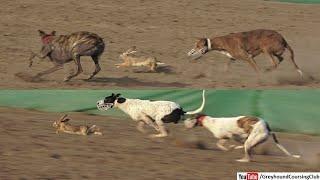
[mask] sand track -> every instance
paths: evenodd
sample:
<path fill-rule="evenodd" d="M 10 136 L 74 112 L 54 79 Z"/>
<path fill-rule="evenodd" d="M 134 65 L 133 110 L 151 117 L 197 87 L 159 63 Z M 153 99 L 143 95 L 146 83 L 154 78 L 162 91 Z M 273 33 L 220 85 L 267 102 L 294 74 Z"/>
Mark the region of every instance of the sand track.
<path fill-rule="evenodd" d="M 282 155 L 270 142 L 256 149 L 254 162 L 247 164 L 240 163 L 233 161 L 242 155 L 241 151 L 222 152 L 214 146 L 215 141 L 207 131 L 200 128 L 193 131 L 186 131 L 181 124 L 169 126 L 171 134 L 168 138 L 157 140 L 151 140 L 136 130 L 134 122 L 128 119 L 119 119 L 100 116 L 93 116 L 77 113 L 70 113 L 73 124 L 95 124 L 101 128 L 104 134 L 103 136 L 83 136 L 64 134 L 56 134 L 52 126 L 52 121 L 59 117 L 62 113 L 47 113 L 27 110 L 0 108 L 0 125 L 2 129 L 0 133 L 0 140 L 2 145 L 0 151 L 0 179 L 65 179 L 69 178 L 78 179 L 88 178 L 93 179 L 176 179 L 227 179 L 234 178 L 237 171 L 315 171 L 320 169 L 319 137 L 295 134 L 278 133 L 280 141 L 290 150 L 296 153 L 302 153 L 304 159 L 298 160 L 289 158 Z"/>

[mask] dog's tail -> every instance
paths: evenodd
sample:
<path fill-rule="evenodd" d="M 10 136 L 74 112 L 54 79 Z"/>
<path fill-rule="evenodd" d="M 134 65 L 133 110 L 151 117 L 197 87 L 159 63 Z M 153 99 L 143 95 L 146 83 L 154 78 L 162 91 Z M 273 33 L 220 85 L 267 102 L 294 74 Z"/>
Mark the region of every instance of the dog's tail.
<path fill-rule="evenodd" d="M 290 156 L 294 158 L 298 158 L 302 157 L 300 155 L 296 155 L 292 154 L 289 152 L 288 151 L 285 147 L 280 144 L 277 138 L 275 133 L 271 131 L 271 130 L 268 124 L 267 123 L 267 128 L 269 131 L 277 147 L 288 156 Z"/>
<path fill-rule="evenodd" d="M 205 90 L 203 90 L 202 93 L 202 102 L 201 106 L 197 109 L 193 111 L 189 111 L 184 114 L 191 115 L 196 114 L 202 112 L 204 108 L 205 104 Z"/>
<path fill-rule="evenodd" d="M 289 50 L 290 54 L 290 58 L 296 69 L 300 76 L 303 77 L 303 74 L 301 70 L 296 63 L 294 59 L 294 51 L 293 50 L 287 42 L 285 42 L 285 47 Z"/>

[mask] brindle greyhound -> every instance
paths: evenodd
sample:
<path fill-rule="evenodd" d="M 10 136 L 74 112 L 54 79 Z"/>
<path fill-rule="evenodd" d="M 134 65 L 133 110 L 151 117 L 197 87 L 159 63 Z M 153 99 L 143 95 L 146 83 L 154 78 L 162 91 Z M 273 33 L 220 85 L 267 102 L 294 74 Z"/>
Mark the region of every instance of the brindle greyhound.
<path fill-rule="evenodd" d="M 290 58 L 300 76 L 304 76 L 302 72 L 295 62 L 294 57 L 294 53 L 292 49 L 286 41 L 282 35 L 277 32 L 272 30 L 259 29 L 246 32 L 233 33 L 223 36 L 211 38 L 201 38 L 196 42 L 195 47 L 188 52 L 188 56 L 198 56 L 197 59 L 211 50 L 219 51 L 221 53 L 229 57 L 230 59 L 226 65 L 226 71 L 231 63 L 237 59 L 246 61 L 253 67 L 256 72 L 259 72 L 259 69 L 254 59 L 258 54 L 264 53 L 268 55 L 274 67 L 268 70 L 276 69 L 277 67 L 283 59 L 283 54 L 286 49 L 290 51 Z M 278 62 L 276 61 L 275 56 L 278 60 Z"/>
<path fill-rule="evenodd" d="M 47 70 L 39 73 L 35 76 L 36 78 L 56 71 L 62 68 L 64 64 L 69 62 L 73 60 L 77 67 L 76 73 L 70 74 L 66 77 L 65 77 L 64 81 L 68 81 L 72 78 L 80 74 L 83 70 L 80 61 L 80 56 L 91 56 L 91 57 L 95 64 L 95 71 L 87 78 L 89 79 L 93 78 L 101 69 L 99 65 L 99 58 L 104 51 L 105 45 L 103 39 L 96 34 L 88 32 L 76 32 L 69 35 L 64 35 L 56 36 L 54 30 L 49 34 L 45 33 L 44 31 L 38 30 L 41 38 L 42 44 L 40 55 L 33 53 L 30 58 L 30 62 L 29 67 L 31 67 L 33 62 L 32 59 L 36 57 L 43 59 L 48 56 L 50 60 L 55 66 Z"/>

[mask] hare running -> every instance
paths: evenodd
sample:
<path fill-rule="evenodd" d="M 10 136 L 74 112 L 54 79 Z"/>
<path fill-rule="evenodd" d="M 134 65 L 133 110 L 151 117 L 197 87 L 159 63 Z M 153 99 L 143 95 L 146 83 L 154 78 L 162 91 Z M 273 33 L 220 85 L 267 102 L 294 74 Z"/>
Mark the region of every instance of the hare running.
<path fill-rule="evenodd" d="M 78 126 L 74 126 L 67 122 L 71 120 L 72 119 L 67 118 L 68 115 L 66 114 L 61 117 L 61 118 L 57 120 L 53 123 L 53 127 L 57 128 L 56 129 L 56 132 L 58 135 L 59 131 L 64 132 L 70 134 L 87 135 L 94 134 L 98 135 L 102 135 L 102 134 L 99 129 L 99 128 L 96 127 L 96 125 L 92 125 L 91 127 L 83 125 Z"/>
<path fill-rule="evenodd" d="M 140 67 L 142 66 L 149 67 L 151 72 L 156 72 L 157 70 L 158 65 L 163 65 L 165 64 L 158 61 L 157 61 L 155 57 L 135 57 L 130 55 L 136 52 L 137 52 L 135 46 L 132 47 L 120 55 L 120 59 L 121 59 L 125 62 L 118 64 L 114 64 L 118 67 L 116 68 L 125 67 Z"/>

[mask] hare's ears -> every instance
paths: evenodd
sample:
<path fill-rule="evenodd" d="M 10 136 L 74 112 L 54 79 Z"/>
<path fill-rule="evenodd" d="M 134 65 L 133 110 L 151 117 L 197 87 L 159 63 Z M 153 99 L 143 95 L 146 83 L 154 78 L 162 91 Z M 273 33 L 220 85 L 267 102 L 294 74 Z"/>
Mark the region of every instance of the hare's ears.
<path fill-rule="evenodd" d="M 58 121 L 62 122 L 66 122 L 70 120 L 69 118 L 65 118 L 69 115 L 68 114 L 64 114 Z"/>
<path fill-rule="evenodd" d="M 128 54 L 135 53 L 137 50 L 136 46 L 134 46 L 130 47 L 127 51 L 124 52 Z"/>

